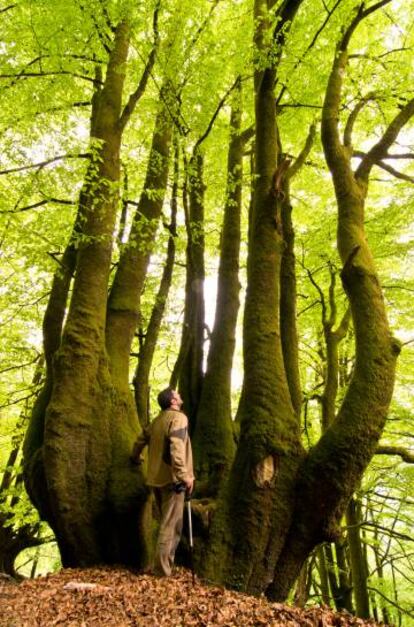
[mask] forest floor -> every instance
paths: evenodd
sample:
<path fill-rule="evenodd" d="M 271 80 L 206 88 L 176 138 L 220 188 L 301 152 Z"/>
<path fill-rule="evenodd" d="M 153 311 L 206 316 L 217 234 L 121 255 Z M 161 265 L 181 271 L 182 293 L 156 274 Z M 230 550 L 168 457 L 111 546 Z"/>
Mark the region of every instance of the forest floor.
<path fill-rule="evenodd" d="M 67 627 L 122 627 L 127 626 L 142 627 L 178 627 L 183 626 L 212 627 L 216 626 L 227 627 L 263 626 L 284 627 L 339 627 L 353 625 L 375 627 L 376 623 L 359 619 L 347 613 L 335 613 L 330 608 L 316 606 L 303 609 L 275 603 L 227 590 L 221 587 L 204 585 L 197 579 L 193 588 L 191 574 L 180 568 L 170 579 L 161 579 L 148 575 L 136 574 L 121 568 L 95 568 L 91 569 L 65 569 L 57 573 L 17 583 L 7 579 L 0 579 L 0 627 L 30 627 L 63 625 Z"/>

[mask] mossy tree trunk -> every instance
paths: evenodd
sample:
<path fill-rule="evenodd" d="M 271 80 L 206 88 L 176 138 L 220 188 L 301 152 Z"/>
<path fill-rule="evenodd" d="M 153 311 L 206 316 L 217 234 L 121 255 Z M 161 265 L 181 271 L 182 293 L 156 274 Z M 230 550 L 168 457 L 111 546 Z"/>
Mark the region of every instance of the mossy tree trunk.
<path fill-rule="evenodd" d="M 342 279 L 349 299 L 356 338 L 356 364 L 352 379 L 340 409 L 314 448 L 305 456 L 300 444 L 298 421 L 293 408 L 284 365 L 279 322 L 281 265 L 284 248 L 281 216 L 280 177 L 274 94 L 273 90 L 278 60 L 289 26 L 301 2 L 286 2 L 278 9 L 275 32 L 278 53 L 271 55 L 270 67 L 262 69 L 268 14 L 274 3 L 257 0 L 255 4 L 256 42 L 260 52 L 261 68 L 255 72 L 256 116 L 256 181 L 250 232 L 244 334 L 245 376 L 240 421 L 240 440 L 228 483 L 222 495 L 212 526 L 208 554 L 202 566 L 203 573 L 212 578 L 253 593 L 265 591 L 272 600 L 284 600 L 309 554 L 317 544 L 335 539 L 347 504 L 375 450 L 383 428 L 392 394 L 396 360 L 400 347 L 390 334 L 381 291 L 364 231 L 363 213 L 369 173 L 375 161 L 383 156 L 414 109 L 413 102 L 404 106 L 386 131 L 382 140 L 368 153 L 355 174 L 351 170 L 349 149 L 339 141 L 338 124 L 342 82 L 346 64 L 346 49 L 353 31 L 361 19 L 371 13 L 373 9 L 362 9 L 345 33 L 338 47 L 328 85 L 323 109 L 322 136 L 327 162 L 333 176 L 338 205 L 338 248 L 343 264 Z"/>
<path fill-rule="evenodd" d="M 322 325 L 325 344 L 324 357 L 326 361 L 324 369 L 324 388 L 320 397 L 321 409 L 321 429 L 323 434 L 335 418 L 337 401 L 337 396 L 340 379 L 339 345 L 343 341 L 347 334 L 351 320 L 351 311 L 348 307 L 338 326 L 334 330 L 337 320 L 337 309 L 335 293 L 336 279 L 336 270 L 329 264 L 330 279 L 329 290 L 329 295 L 327 299 L 319 285 L 315 281 L 310 273 L 308 273 L 310 280 L 319 292 L 322 312 Z M 338 610 L 346 609 L 352 613 L 352 590 L 356 587 L 350 584 L 353 572 L 352 568 L 355 561 L 351 559 L 348 566 L 345 556 L 345 544 L 349 549 L 349 533 L 345 539 L 341 531 L 341 537 L 335 538 L 336 557 L 335 561 L 331 543 L 326 544 L 323 549 L 325 553 L 332 599 Z M 342 376 L 343 388 L 347 385 L 346 376 Z M 349 503 L 345 512 L 348 517 Z M 360 532 L 356 530 L 353 537 Z"/>
<path fill-rule="evenodd" d="M 191 433 L 194 431 L 197 411 L 200 399 L 203 377 L 204 335 L 205 331 L 205 313 L 204 290 L 205 271 L 204 252 L 205 247 L 204 224 L 204 197 L 205 187 L 203 173 L 204 158 L 198 142 L 194 148 L 191 158 L 186 166 L 183 200 L 187 235 L 186 266 L 185 305 L 183 328 L 180 349 L 176 364 L 171 379 L 171 384 L 174 388 L 177 384 L 184 402 L 184 410 L 189 417 Z"/>
<path fill-rule="evenodd" d="M 316 445 L 310 452 L 300 470 L 296 488 L 297 498 L 292 525 L 278 565 L 278 574 L 269 590 L 269 595 L 276 599 L 285 597 L 289 587 L 289 581 L 299 573 L 303 559 L 315 545 L 325 540 L 333 540 L 338 534 L 338 527 L 347 504 L 374 452 L 384 425 L 392 395 L 399 346 L 390 333 L 381 290 L 364 230 L 364 204 L 368 186 L 369 173 L 376 159 L 384 155 L 414 111 L 414 102 L 408 103 L 393 120 L 382 138 L 368 153 L 354 174 L 350 162 L 351 150 L 349 145 L 343 145 L 339 137 L 338 125 L 342 83 L 346 71 L 348 43 L 358 23 L 373 11 L 362 7 L 339 43 L 327 87 L 322 116 L 322 138 L 326 159 L 333 177 L 338 207 L 338 250 L 343 263 L 342 280 L 349 299 L 356 340 L 356 363 L 352 379 L 339 411 Z"/>
<path fill-rule="evenodd" d="M 140 421 L 143 426 L 148 424 L 149 420 L 148 410 L 149 388 L 149 376 L 160 328 L 173 275 L 176 244 L 175 246 L 178 200 L 179 164 L 179 145 L 176 141 L 174 156 L 174 176 L 171 199 L 171 220 L 168 227 L 170 234 L 168 241 L 166 259 L 161 280 L 153 309 L 145 333 L 145 337 L 139 352 L 138 362 L 133 382 L 135 395 L 135 400 Z"/>
<path fill-rule="evenodd" d="M 296 313 L 296 264 L 294 248 L 295 242 L 295 236 L 292 218 L 292 207 L 290 195 L 290 182 L 299 171 L 309 154 L 313 144 L 316 132 L 316 126 L 312 124 L 303 149 L 292 165 L 288 167 L 286 174 L 281 181 L 280 188 L 275 191 L 280 195 L 282 231 L 285 246 L 282 255 L 280 279 L 280 328 L 284 363 L 292 404 L 298 420 L 300 419 L 302 400 L 299 366 L 299 348 Z M 279 150 L 282 155 L 282 147 L 279 138 Z M 282 162 L 279 157 L 279 168 Z"/>
<path fill-rule="evenodd" d="M 166 80 L 161 88 L 160 95 L 161 104 L 155 122 L 155 127 L 148 162 L 144 187 L 133 220 L 128 240 L 122 250 L 109 297 L 106 330 L 106 344 L 108 352 L 112 377 L 119 388 L 127 391 L 129 384 L 129 368 L 131 344 L 138 325 L 141 292 L 142 292 L 156 232 L 158 228 L 168 180 L 170 146 L 172 137 L 172 118 L 169 112 L 171 105 L 171 84 Z"/>
<path fill-rule="evenodd" d="M 91 133 L 91 157 L 80 199 L 73 235 L 63 258 L 62 269 L 56 273 L 44 322 L 44 336 L 47 367 L 47 382 L 35 406 L 25 440 L 25 478 L 30 496 L 55 533 L 64 566 L 78 566 L 107 562 L 144 564 L 146 560 L 145 540 L 146 490 L 141 473 L 131 469 L 128 463 L 130 451 L 138 429 L 138 422 L 132 397 L 113 374 L 106 347 L 107 298 L 113 236 L 118 208 L 119 165 L 120 147 L 123 130 L 143 92 L 155 57 L 155 43 L 137 88 L 122 109 L 122 100 L 130 33 L 128 21 L 122 21 L 115 28 L 104 80 L 98 80 L 92 102 Z M 73 288 L 65 324 L 62 330 L 71 280 L 74 272 Z M 154 27 L 156 22 L 157 8 L 154 15 Z"/>
<path fill-rule="evenodd" d="M 346 336 L 349 329 L 351 318 L 351 312 L 349 306 L 337 327 L 337 308 L 335 291 L 336 281 L 336 271 L 329 262 L 330 280 L 327 299 L 321 288 L 316 282 L 311 272 L 308 269 L 308 277 L 319 293 L 321 308 L 321 320 L 325 345 L 321 352 L 325 361 L 323 370 L 324 382 L 323 391 L 319 399 L 321 407 L 321 430 L 323 434 L 335 418 L 339 380 L 339 346 Z M 346 609 L 352 613 L 352 588 L 349 581 L 350 569 L 345 558 L 345 549 L 346 539 L 342 535 L 335 540 L 336 558 L 335 560 L 332 544 L 326 543 L 320 550 L 324 552 L 332 600 L 338 610 Z M 343 387 L 346 387 L 346 377 L 343 376 Z"/>
<path fill-rule="evenodd" d="M 243 153 L 246 142 L 253 134 L 252 128 L 241 134 L 241 85 L 239 84 L 232 106 L 227 167 L 227 189 L 220 243 L 220 258 L 218 276 L 215 322 L 211 336 L 207 363 L 197 415 L 193 441 L 198 494 L 215 496 L 228 473 L 234 456 L 235 448 L 231 411 L 231 377 L 239 302 L 239 270 L 240 230 L 242 198 Z"/>
<path fill-rule="evenodd" d="M 284 246 L 282 231 L 280 199 L 274 188 L 274 175 L 279 160 L 274 89 L 277 60 L 268 68 L 255 70 L 255 113 L 256 128 L 255 157 L 256 179 L 250 229 L 247 274 L 247 288 L 243 332 L 245 373 L 243 391 L 243 402 L 240 409 L 240 440 L 228 482 L 214 519 L 208 556 L 203 565 L 206 575 L 233 586 L 256 593 L 262 591 L 273 578 L 275 566 L 290 524 L 294 498 L 294 481 L 297 469 L 302 457 L 298 421 L 293 408 L 284 367 L 279 321 L 280 301 L 280 272 Z M 266 53 L 266 38 L 270 24 L 270 11 L 274 3 L 255 0 L 255 43 L 262 56 Z M 284 37 L 301 2 L 290 2 L 283 5 L 278 13 L 275 37 L 282 50 Z"/>

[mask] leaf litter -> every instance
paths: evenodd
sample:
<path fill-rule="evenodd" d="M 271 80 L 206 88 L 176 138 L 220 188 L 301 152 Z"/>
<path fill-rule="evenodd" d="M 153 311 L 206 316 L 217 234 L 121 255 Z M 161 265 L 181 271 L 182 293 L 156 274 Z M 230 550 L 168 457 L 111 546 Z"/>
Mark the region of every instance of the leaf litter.
<path fill-rule="evenodd" d="M 206 585 L 197 579 L 193 587 L 190 572 L 178 568 L 171 578 L 159 578 L 145 574 L 137 574 L 122 568 L 101 567 L 84 569 L 64 569 L 57 573 L 24 581 L 18 584 L 9 580 L 0 579 L 0 627 L 50 627 L 54 626 L 77 627 L 216 627 L 268 626 L 273 627 L 338 627 L 353 626 L 376 627 L 380 624 L 358 618 L 346 612 L 335 612 L 329 607 L 313 606 L 304 609 L 277 603 L 235 592 L 218 586 Z"/>

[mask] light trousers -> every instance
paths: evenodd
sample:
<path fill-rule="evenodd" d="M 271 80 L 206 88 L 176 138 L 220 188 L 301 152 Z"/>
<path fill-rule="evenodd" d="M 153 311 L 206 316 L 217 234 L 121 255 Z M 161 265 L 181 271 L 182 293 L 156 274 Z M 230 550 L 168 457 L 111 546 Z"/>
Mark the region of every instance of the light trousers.
<path fill-rule="evenodd" d="M 175 553 L 181 537 L 183 522 L 184 500 L 185 496 L 184 492 L 178 493 L 174 492 L 171 484 L 164 487 L 157 487 L 153 488 L 156 503 L 161 514 L 160 524 L 154 563 L 154 574 L 161 576 L 170 576 L 174 563 Z"/>

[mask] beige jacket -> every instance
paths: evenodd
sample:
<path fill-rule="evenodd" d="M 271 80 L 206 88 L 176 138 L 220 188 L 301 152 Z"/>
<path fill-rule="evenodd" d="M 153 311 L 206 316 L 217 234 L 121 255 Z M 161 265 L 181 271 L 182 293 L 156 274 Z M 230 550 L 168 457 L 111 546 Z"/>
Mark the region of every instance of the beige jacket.
<path fill-rule="evenodd" d="M 148 443 L 148 464 L 147 485 L 155 487 L 160 487 L 181 481 L 194 480 L 191 442 L 188 432 L 188 420 L 185 414 L 177 410 L 169 409 L 161 412 L 155 419 L 138 437 L 132 452 L 132 460 L 136 463 L 140 462 L 140 454 Z"/>

